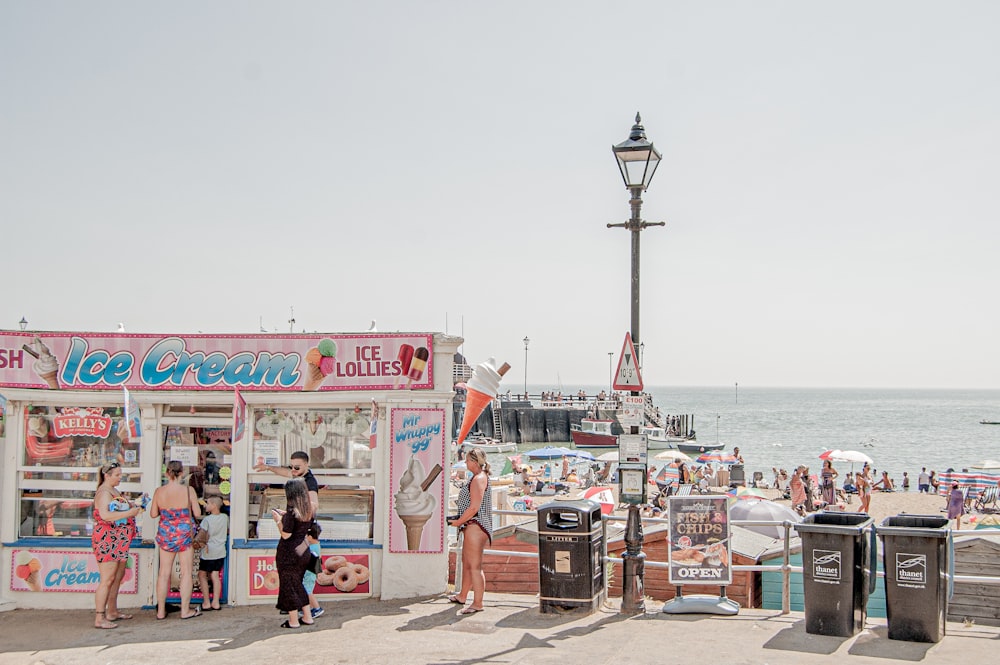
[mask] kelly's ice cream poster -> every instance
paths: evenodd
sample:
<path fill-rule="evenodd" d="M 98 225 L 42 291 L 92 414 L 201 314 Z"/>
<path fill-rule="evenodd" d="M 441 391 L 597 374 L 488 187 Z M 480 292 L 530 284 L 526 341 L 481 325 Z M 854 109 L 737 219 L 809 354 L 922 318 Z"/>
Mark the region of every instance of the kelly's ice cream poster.
<path fill-rule="evenodd" d="M 347 390 L 403 390 L 433 388 L 432 334 L 322 335 L 249 335 L 245 336 L 106 334 L 48 332 L 24 333 L 0 331 L 0 387 L 58 389 L 206 390 L 328 391 Z"/>
<path fill-rule="evenodd" d="M 392 498 L 390 515 L 389 546 L 390 552 L 418 552 L 441 553 L 444 546 L 444 484 L 447 476 L 442 473 L 445 462 L 445 413 L 443 409 L 392 409 L 391 414 L 391 428 L 390 487 Z"/>
<path fill-rule="evenodd" d="M 316 575 L 315 594 L 370 594 L 370 562 L 368 554 L 356 554 L 336 555 L 323 553 L 320 557 L 323 561 L 323 571 Z M 274 556 L 250 556 L 249 561 L 249 596 L 255 597 L 278 596 L 279 580 Z"/>
<path fill-rule="evenodd" d="M 10 587 L 12 591 L 56 592 L 74 592 L 95 593 L 99 585 L 100 573 L 92 551 L 12 550 L 12 573 Z M 135 555 L 129 555 L 126 564 L 126 570 L 120 588 L 120 593 L 131 594 L 137 593 L 138 587 L 136 559 Z"/>

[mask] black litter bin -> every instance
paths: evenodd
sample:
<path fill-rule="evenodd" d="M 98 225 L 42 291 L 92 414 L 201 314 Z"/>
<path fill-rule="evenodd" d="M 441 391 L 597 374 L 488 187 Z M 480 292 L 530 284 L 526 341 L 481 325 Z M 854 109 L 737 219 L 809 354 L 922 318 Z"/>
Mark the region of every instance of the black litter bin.
<path fill-rule="evenodd" d="M 864 628 L 868 596 L 875 589 L 877 554 L 873 521 L 868 514 L 859 513 L 821 512 L 808 516 L 795 527 L 802 541 L 804 605 L 807 633 L 832 636 L 850 637 Z"/>
<path fill-rule="evenodd" d="M 583 609 L 593 611 L 600 607 L 607 595 L 604 583 L 603 530 L 600 505 L 591 500 L 552 502 L 541 507 L 537 510 L 539 570 L 540 608 L 543 613 Z"/>
<path fill-rule="evenodd" d="M 920 642 L 939 642 L 945 634 L 948 599 L 950 595 L 951 568 L 953 559 L 951 534 L 947 516 L 898 515 L 886 518 L 876 530 L 883 542 L 883 558 L 888 634 L 890 639 Z"/>

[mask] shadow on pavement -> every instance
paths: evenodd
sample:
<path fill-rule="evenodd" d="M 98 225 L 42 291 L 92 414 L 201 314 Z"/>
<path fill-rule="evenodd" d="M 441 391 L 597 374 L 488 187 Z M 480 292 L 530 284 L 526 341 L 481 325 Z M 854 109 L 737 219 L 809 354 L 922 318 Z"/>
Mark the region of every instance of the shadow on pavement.
<path fill-rule="evenodd" d="M 847 652 L 852 655 L 891 659 L 892 660 L 915 662 L 925 660 L 929 650 L 936 644 L 893 640 L 888 639 L 888 626 L 880 626 L 870 628 L 859 636 Z"/>
<path fill-rule="evenodd" d="M 825 655 L 830 655 L 834 653 L 847 641 L 853 638 L 846 638 L 808 634 L 805 630 L 805 620 L 800 620 L 793 623 L 776 634 L 764 644 L 763 648 L 776 650 Z"/>

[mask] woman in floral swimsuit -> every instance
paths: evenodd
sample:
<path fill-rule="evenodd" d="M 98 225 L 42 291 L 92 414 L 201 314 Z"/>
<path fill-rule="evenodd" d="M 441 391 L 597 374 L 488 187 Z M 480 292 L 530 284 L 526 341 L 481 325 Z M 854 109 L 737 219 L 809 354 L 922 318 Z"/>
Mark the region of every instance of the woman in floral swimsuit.
<path fill-rule="evenodd" d="M 117 488 L 122 478 L 122 468 L 115 462 L 98 469 L 98 485 L 94 501 L 92 544 L 100 575 L 100 580 L 95 596 L 95 628 L 106 629 L 118 628 L 115 621 L 131 619 L 132 615 L 120 613 L 117 606 L 118 591 L 126 570 L 130 544 L 136 532 L 135 516 L 142 512 L 142 507 L 130 507 L 124 510 L 112 510 L 111 503 L 116 499 L 125 500 Z"/>
<path fill-rule="evenodd" d="M 170 578 L 173 570 L 175 557 L 179 557 L 180 569 L 181 620 L 200 616 L 200 608 L 193 610 L 189 607 L 193 586 L 193 556 L 192 541 L 195 530 L 195 520 L 201 517 L 201 511 L 194 489 L 180 483 L 184 468 L 180 461 L 174 460 L 167 463 L 166 473 L 168 482 L 155 491 L 151 503 L 150 516 L 160 520 L 155 540 L 159 548 L 159 568 L 156 586 L 157 604 L 157 619 L 166 619 L 166 598 L 170 589 Z"/>

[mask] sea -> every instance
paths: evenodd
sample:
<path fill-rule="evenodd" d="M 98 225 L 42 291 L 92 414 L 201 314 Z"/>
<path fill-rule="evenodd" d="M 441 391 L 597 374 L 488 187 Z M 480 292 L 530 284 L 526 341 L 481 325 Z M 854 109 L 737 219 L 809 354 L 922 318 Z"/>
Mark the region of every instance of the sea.
<path fill-rule="evenodd" d="M 939 472 L 969 468 L 985 460 L 1000 460 L 1000 425 L 981 425 L 980 420 L 1000 421 L 1000 390 L 930 389 L 805 388 L 759 387 L 735 385 L 724 387 L 645 386 L 663 414 L 693 414 L 698 441 L 724 442 L 727 453 L 738 446 L 745 461 L 745 476 L 749 480 L 755 470 L 763 472 L 765 481 L 773 481 L 773 468 L 792 469 L 802 463 L 818 474 L 821 465 L 820 454 L 827 449 L 857 450 L 871 457 L 878 472 L 887 471 L 897 484 L 906 470 L 913 490 L 922 467 Z M 581 389 L 594 396 L 607 386 L 573 386 L 563 389 L 563 395 L 575 394 Z M 552 386 L 529 386 L 530 395 L 553 390 Z M 834 465 L 842 475 L 853 468 L 851 463 L 839 462 Z M 523 444 L 522 452 L 539 447 L 550 444 Z"/>

